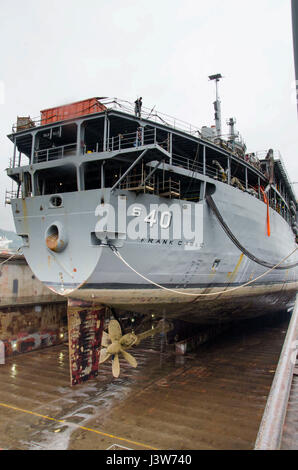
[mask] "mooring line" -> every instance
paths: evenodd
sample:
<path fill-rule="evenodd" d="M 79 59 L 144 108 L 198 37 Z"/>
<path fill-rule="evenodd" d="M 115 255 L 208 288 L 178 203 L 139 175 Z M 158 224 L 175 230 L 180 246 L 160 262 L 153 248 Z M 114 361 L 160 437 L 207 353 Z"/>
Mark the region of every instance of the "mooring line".
<path fill-rule="evenodd" d="M 244 247 L 243 247 L 224 221 L 211 195 L 207 195 L 206 200 L 208 204 L 225 232 L 238 249 L 250 259 L 256 263 L 268 268 L 272 268 L 280 270 L 286 270 L 294 268 L 298 266 L 298 262 L 290 265 L 281 266 L 280 264 L 275 266 L 268 262 L 260 259 L 251 253 Z"/>
<path fill-rule="evenodd" d="M 0 267 L 6 263 L 19 254 L 18 252 L 22 249 L 20 248 L 24 248 L 23 247 L 22 245 L 21 247 L 19 247 L 15 253 L 14 253 L 9 257 L 2 262 L 0 263 Z"/>
<path fill-rule="evenodd" d="M 130 269 L 136 274 L 148 282 L 157 287 L 164 290 L 172 292 L 176 294 L 192 296 L 196 297 L 217 295 L 224 294 L 234 291 L 247 286 L 251 284 L 265 276 L 282 264 L 282 263 L 297 251 L 298 247 L 295 248 L 290 254 L 285 257 L 278 263 L 264 273 L 249 281 L 239 286 L 233 287 L 235 288 L 227 289 L 222 291 L 209 293 L 194 293 L 184 292 L 174 289 L 168 288 L 157 283 L 140 273 L 131 266 L 122 256 L 117 249 L 117 248 L 111 245 L 108 245 L 116 256 Z"/>
<path fill-rule="evenodd" d="M 28 414 L 39 417 L 56 422 L 68 425 L 72 424 L 71 425 L 75 427 L 107 437 L 118 440 L 126 442 L 130 444 L 136 445 L 140 447 L 143 447 L 150 450 L 159 450 L 151 446 L 146 445 L 146 444 L 135 441 L 125 438 L 106 433 L 90 428 L 73 423 L 69 423 L 65 420 L 61 420 L 37 413 L 29 410 L 25 410 L 5 403 L 0 403 L 0 406 L 11 409 Z"/>

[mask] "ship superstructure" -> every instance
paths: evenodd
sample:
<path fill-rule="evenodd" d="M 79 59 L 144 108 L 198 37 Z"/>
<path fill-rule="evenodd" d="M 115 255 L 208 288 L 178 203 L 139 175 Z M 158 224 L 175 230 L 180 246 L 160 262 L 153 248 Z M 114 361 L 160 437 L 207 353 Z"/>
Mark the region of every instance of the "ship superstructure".
<path fill-rule="evenodd" d="M 215 126 L 198 128 L 150 109 L 142 108 L 141 114 L 136 115 L 134 105 L 117 99 L 94 98 L 69 105 L 42 111 L 40 120 L 20 117 L 9 137 L 14 145 L 14 152 L 7 173 L 16 182 L 16 191 L 6 197 L 11 202 L 17 232 L 23 239 L 25 256 L 31 268 L 41 281 L 62 295 L 110 306 L 121 311 L 162 315 L 197 322 L 212 322 L 247 317 L 285 308 L 290 304 L 297 290 L 296 201 L 280 154 L 269 149 L 263 152 L 247 153 L 245 143 L 235 130 L 235 118 L 228 119 L 229 132 L 223 136 L 218 115 L 218 95 L 215 104 Z"/>

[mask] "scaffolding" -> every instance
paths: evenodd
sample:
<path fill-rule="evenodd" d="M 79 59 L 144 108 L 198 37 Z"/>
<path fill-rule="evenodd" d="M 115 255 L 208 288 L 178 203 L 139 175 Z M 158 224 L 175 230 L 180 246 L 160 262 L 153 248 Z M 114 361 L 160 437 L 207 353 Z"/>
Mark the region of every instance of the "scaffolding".
<path fill-rule="evenodd" d="M 156 189 L 155 175 L 149 178 L 147 177 L 143 161 L 141 168 L 137 168 L 131 173 L 126 176 L 124 180 L 120 183 L 119 187 L 122 189 L 139 192 L 145 192 L 154 193 Z"/>
<path fill-rule="evenodd" d="M 172 197 L 176 198 L 180 198 L 181 193 L 180 188 L 180 180 L 178 181 L 173 180 L 170 176 L 168 180 L 163 180 L 159 187 L 159 195 L 163 197 L 167 197 L 172 198 Z"/>
<path fill-rule="evenodd" d="M 6 190 L 5 193 L 5 206 L 11 204 L 11 200 L 19 197 L 19 190 Z"/>

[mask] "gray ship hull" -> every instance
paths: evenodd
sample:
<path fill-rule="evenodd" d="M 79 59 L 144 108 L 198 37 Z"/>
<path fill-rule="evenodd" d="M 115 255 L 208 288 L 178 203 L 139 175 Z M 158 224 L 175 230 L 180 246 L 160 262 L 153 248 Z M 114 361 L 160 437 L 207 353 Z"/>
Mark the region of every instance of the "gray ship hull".
<path fill-rule="evenodd" d="M 161 230 L 153 236 L 142 233 L 139 237 L 131 239 L 126 229 L 128 223 L 136 219 L 136 215 L 129 215 L 125 225 L 121 224 L 119 212 L 119 198 L 129 207 L 145 207 L 148 215 L 152 204 L 168 206 L 173 203 L 183 208 L 185 201 L 165 199 L 155 195 L 141 194 L 123 190 L 98 189 L 63 194 L 63 206 L 52 208 L 49 195 L 12 201 L 17 233 L 28 235 L 28 244 L 24 248 L 24 254 L 34 273 L 52 290 L 70 298 L 90 301 L 124 311 L 176 318 L 198 323 L 209 323 L 242 319 L 288 308 L 292 303 L 298 288 L 297 268 L 282 270 L 270 270 L 247 258 L 232 242 L 225 233 L 204 199 L 199 203 L 189 203 L 195 215 L 195 206 L 200 204 L 200 227 L 195 227 L 194 218 L 191 225 L 202 232 L 200 242 L 193 248 L 183 235 L 177 238 L 171 230 L 166 234 Z M 266 205 L 260 200 L 236 188 L 202 175 L 196 175 L 199 180 L 212 183 L 214 190 L 213 198 L 227 224 L 243 246 L 256 256 L 275 264 L 291 253 L 296 247 L 294 234 L 286 221 L 275 211 L 270 209 L 271 236 L 266 233 Z M 59 226 L 64 235 L 65 246 L 61 252 L 53 253 L 47 247 L 45 241 L 47 230 L 53 223 Z M 96 229 L 101 207 L 108 204 L 115 209 L 117 223 L 113 231 L 109 226 L 109 215 L 107 212 L 107 228 L 101 232 Z M 298 262 L 297 252 L 283 264 Z M 264 274 L 268 273 L 248 286 L 243 285 Z M 127 264 L 116 255 L 115 250 L 120 254 Z M 159 284 L 169 290 L 161 289 Z"/>

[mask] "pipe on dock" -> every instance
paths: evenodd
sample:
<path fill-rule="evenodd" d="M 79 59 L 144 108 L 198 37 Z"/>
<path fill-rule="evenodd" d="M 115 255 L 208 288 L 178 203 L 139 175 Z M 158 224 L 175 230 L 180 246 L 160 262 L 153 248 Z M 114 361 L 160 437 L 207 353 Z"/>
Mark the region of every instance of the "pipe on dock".
<path fill-rule="evenodd" d="M 298 333 L 298 294 L 292 314 L 287 333 L 281 353 L 265 409 L 254 448 L 256 450 L 278 450 L 281 444 L 283 429 L 285 420 L 295 364 L 293 349 L 293 345 L 296 345 Z"/>

